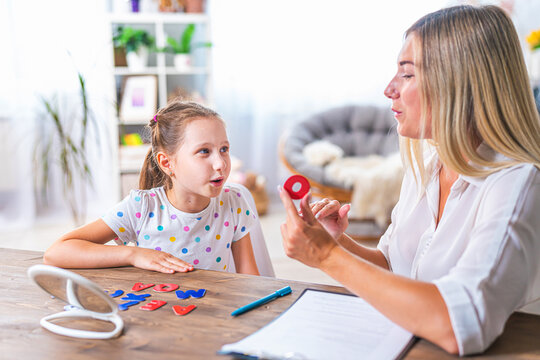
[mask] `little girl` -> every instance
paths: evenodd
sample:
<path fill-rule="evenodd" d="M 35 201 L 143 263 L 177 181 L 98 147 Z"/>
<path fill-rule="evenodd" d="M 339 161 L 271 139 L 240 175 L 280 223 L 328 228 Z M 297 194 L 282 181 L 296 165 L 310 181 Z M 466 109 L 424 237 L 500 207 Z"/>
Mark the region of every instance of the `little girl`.
<path fill-rule="evenodd" d="M 186 272 L 197 268 L 228 271 L 231 267 L 233 256 L 236 272 L 259 275 L 250 238 L 250 229 L 258 224 L 246 197 L 250 195 L 233 185 L 224 186 L 230 171 L 229 144 L 224 123 L 217 113 L 196 103 L 175 100 L 159 111 L 147 126 L 151 132 L 151 148 L 146 157 L 140 177 L 139 190 L 135 190 L 100 219 L 70 232 L 59 239 L 45 252 L 44 263 L 67 268 L 90 268 L 132 265 L 140 268 L 167 273 Z M 105 246 L 113 238 L 120 245 L 131 243 L 137 246 Z"/>

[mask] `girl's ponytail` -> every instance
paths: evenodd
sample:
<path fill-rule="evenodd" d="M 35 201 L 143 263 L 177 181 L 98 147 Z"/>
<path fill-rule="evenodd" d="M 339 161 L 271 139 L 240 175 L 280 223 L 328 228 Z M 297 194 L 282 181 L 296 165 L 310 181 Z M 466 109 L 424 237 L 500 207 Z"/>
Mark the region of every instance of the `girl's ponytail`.
<path fill-rule="evenodd" d="M 166 176 L 157 163 L 153 152 L 152 148 L 150 148 L 145 158 L 140 175 L 139 180 L 139 189 L 146 190 L 165 185 L 167 187 L 171 185 L 167 183 L 171 181 L 168 176 Z"/>

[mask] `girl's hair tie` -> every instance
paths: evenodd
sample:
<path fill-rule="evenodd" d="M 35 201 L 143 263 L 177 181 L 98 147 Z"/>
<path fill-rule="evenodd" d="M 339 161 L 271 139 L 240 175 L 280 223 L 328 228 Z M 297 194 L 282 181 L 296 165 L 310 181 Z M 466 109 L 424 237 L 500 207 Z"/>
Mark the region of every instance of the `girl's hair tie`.
<path fill-rule="evenodd" d="M 153 118 L 154 122 L 157 122 L 157 113 Z"/>

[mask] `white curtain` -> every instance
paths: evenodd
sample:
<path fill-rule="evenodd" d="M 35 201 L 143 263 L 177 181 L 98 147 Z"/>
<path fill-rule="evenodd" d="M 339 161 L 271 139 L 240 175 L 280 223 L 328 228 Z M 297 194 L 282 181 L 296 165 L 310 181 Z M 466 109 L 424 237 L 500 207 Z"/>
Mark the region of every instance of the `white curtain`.
<path fill-rule="evenodd" d="M 79 97 L 78 71 L 86 78 L 90 106 L 97 121 L 101 124 L 97 131 L 91 126 L 92 138 L 100 137 L 99 145 L 95 142 L 89 143 L 89 161 L 94 173 L 94 188 L 88 195 L 89 214 L 99 213 L 109 206 L 116 193 L 110 161 L 111 132 L 107 129 L 110 113 L 114 114 L 114 105 L 106 94 L 110 94 L 109 88 L 113 82 L 106 64 L 110 57 L 110 39 L 106 32 L 105 18 L 107 1 L 61 0 L 37 1 L 0 0 L 0 29 L 4 38 L 0 67 L 0 180 L 0 228 L 26 227 L 34 223 L 37 215 L 33 190 L 33 147 L 38 121 L 43 122 L 43 107 L 40 97 L 50 99 L 55 95 L 59 96 L 64 117 L 73 112 Z M 56 164 L 52 169 L 52 187 L 50 208 L 43 216 L 66 222 L 70 220 L 67 204 L 63 203 L 60 173 Z"/>
<path fill-rule="evenodd" d="M 286 128 L 318 111 L 345 104 L 367 104 L 390 105 L 382 92 L 396 69 L 396 61 L 402 42 L 404 31 L 419 17 L 446 5 L 447 0 L 429 0 L 407 1 L 293 0 L 256 1 L 250 0 L 212 0 L 210 4 L 214 68 L 214 102 L 217 110 L 227 122 L 232 154 L 244 161 L 244 170 L 252 169 L 268 179 L 268 190 L 272 192 L 289 175 L 279 163 L 277 152 L 278 138 Z"/>

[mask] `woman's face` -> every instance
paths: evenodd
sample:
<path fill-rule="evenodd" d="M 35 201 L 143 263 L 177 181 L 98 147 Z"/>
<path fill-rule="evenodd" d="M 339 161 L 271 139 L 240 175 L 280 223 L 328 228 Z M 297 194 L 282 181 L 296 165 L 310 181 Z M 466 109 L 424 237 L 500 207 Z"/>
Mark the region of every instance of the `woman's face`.
<path fill-rule="evenodd" d="M 414 35 L 410 35 L 406 39 L 398 57 L 398 67 L 397 72 L 384 91 L 385 96 L 392 100 L 392 110 L 398 123 L 397 131 L 402 136 L 417 139 L 422 138 L 421 120 L 421 104 L 420 99 L 419 84 L 416 76 L 419 70 L 418 65 L 414 62 L 419 60 L 415 58 L 415 54 L 420 54 L 418 43 Z M 431 138 L 431 118 L 426 119 L 424 138 L 427 139 Z"/>

